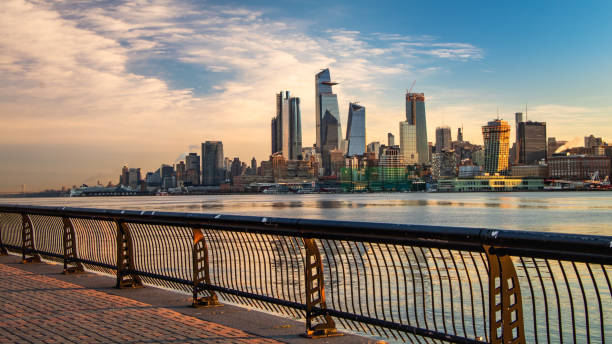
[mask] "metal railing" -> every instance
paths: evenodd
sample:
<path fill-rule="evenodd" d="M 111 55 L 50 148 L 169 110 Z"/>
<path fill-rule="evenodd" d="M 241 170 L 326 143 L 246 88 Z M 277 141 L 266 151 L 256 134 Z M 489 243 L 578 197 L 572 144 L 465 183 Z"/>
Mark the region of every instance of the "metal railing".
<path fill-rule="evenodd" d="M 116 275 L 118 288 L 137 287 L 147 284 L 193 293 L 193 306 L 217 306 L 221 300 L 305 320 L 307 337 L 338 335 L 336 328 L 407 342 L 510 343 L 604 342 L 612 336 L 612 288 L 610 282 L 612 263 L 612 237 L 470 228 L 425 226 L 202 214 L 0 205 L 0 249 L 21 253 L 24 262 L 35 262 L 41 258 L 63 262 L 65 273 L 75 273 L 84 269 Z"/>

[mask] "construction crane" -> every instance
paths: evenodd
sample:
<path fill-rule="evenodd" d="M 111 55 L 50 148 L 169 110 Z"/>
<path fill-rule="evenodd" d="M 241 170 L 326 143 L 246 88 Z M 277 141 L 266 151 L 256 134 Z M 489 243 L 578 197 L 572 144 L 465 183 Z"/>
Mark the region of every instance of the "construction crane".
<path fill-rule="evenodd" d="M 416 82 L 416 78 L 412 83 L 409 89 L 408 88 L 407 94 L 410 94 Z"/>

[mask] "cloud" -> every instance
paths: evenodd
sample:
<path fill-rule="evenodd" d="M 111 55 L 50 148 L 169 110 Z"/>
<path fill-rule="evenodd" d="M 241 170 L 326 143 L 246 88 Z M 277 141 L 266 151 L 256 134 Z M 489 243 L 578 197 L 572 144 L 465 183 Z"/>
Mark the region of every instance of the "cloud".
<path fill-rule="evenodd" d="M 407 84 L 417 75 L 437 71 L 436 59 L 478 60 L 484 55 L 480 49 L 464 42 L 443 42 L 428 36 L 415 37 L 396 34 L 369 34 L 354 30 L 333 29 L 327 32 L 307 33 L 288 22 L 272 19 L 264 12 L 184 1 L 154 0 L 139 0 L 127 2 L 81 2 L 4 0 L 0 5 L 0 144 L 37 144 L 49 147 L 58 142 L 68 146 L 91 147 L 105 146 L 116 155 L 117 170 L 126 160 L 145 169 L 152 169 L 164 161 L 171 161 L 189 142 L 223 139 L 227 155 L 264 158 L 268 151 L 269 119 L 274 111 L 274 93 L 286 89 L 301 97 L 304 146 L 314 141 L 314 74 L 321 68 L 331 67 L 333 77 L 342 83 L 335 89 L 339 96 L 343 121 L 348 101 L 358 99 L 367 106 L 373 125 L 370 130 L 385 133 L 384 122 L 376 118 L 402 118 L 402 88 L 396 86 Z M 70 184 L 75 177 L 67 170 L 52 182 Z M 18 175 L 6 175 L 6 183 L 19 184 Z M 137 67 L 151 64 L 162 69 L 146 72 Z M 92 164 L 87 175 L 96 175 L 101 166 Z M 194 66 L 189 69 L 174 69 L 174 62 Z M 398 103 L 390 108 L 389 94 L 393 91 Z M 195 79 L 203 87 L 182 86 Z M 62 161 L 73 159 L 78 165 L 80 156 L 64 156 Z M 41 169 L 39 179 L 51 173 Z M 56 169 L 66 169 L 65 164 L 57 164 Z M 143 150 L 153 153 L 135 155 Z M 10 187 L 0 183 L 0 189 Z"/>

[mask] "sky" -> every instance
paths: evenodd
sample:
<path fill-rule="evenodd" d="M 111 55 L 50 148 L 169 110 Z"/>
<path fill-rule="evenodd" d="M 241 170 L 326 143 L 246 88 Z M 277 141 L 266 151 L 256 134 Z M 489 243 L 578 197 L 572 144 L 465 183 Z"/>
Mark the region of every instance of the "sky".
<path fill-rule="evenodd" d="M 509 2 L 445 1 L 281 1 L 132 0 L 128 1 L 34 0 L 2 0 L 0 4 L 0 192 L 18 191 L 25 183 L 27 192 L 73 185 L 117 182 L 123 164 L 154 172 L 162 163 L 173 164 L 186 152 L 198 152 L 201 141 L 222 140 L 227 158 L 267 160 L 270 149 L 270 120 L 275 110 L 275 94 L 284 89 L 301 98 L 303 147 L 315 142 L 314 74 L 329 67 L 339 100 L 342 127 L 345 132 L 349 101 L 357 101 L 366 108 L 367 141 L 386 142 L 387 132 L 399 133 L 399 122 L 405 119 L 405 91 L 415 82 L 413 92 L 425 92 L 429 141 L 433 141 L 436 126 L 449 125 L 455 139 L 458 126 L 464 126 L 465 139 L 482 144 L 481 126 L 498 116 L 513 123 L 514 112 L 527 110 L 529 120 L 547 122 L 548 136 L 569 140 L 593 134 L 612 142 L 612 57 L 612 1 L 517 1 Z"/>

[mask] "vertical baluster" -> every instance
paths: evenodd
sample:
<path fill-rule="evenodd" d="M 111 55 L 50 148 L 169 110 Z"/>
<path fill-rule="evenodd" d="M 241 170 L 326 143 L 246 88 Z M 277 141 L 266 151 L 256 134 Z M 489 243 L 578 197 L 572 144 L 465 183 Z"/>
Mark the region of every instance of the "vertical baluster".
<path fill-rule="evenodd" d="M 193 230 L 193 248 L 192 252 L 193 264 L 193 297 L 192 306 L 197 308 L 202 307 L 212 307 L 221 306 L 218 300 L 216 293 L 206 287 L 211 284 L 211 281 L 209 267 L 209 260 L 207 244 L 201 229 L 195 228 Z M 199 297 L 200 292 L 206 292 L 208 296 Z M 202 284 L 207 285 L 202 287 Z"/>
<path fill-rule="evenodd" d="M 127 288 L 129 287 L 134 288 L 143 287 L 143 286 L 140 276 L 134 273 L 135 269 L 133 254 L 133 244 L 130 232 L 128 226 L 123 222 L 118 220 L 116 221 L 117 233 L 117 277 L 116 288 Z"/>
<path fill-rule="evenodd" d="M 28 214 L 22 212 L 22 263 L 26 264 L 29 263 L 37 263 L 41 261 L 41 257 L 37 252 L 35 248 L 34 241 L 34 228 L 31 219 Z"/>

